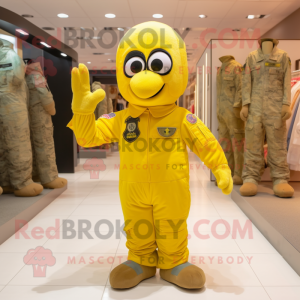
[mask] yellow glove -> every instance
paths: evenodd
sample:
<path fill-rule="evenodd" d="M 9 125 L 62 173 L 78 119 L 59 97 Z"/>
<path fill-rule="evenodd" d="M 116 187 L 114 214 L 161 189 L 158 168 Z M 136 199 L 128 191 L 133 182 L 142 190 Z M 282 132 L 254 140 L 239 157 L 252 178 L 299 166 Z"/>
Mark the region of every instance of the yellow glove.
<path fill-rule="evenodd" d="M 291 109 L 289 105 L 282 105 L 281 116 L 282 120 L 284 121 L 288 120 L 291 116 L 292 114 Z"/>
<path fill-rule="evenodd" d="M 233 188 L 233 181 L 231 175 L 231 171 L 229 167 L 230 166 L 223 164 L 225 165 L 220 165 L 212 170 L 213 173 L 217 180 L 218 187 L 220 188 L 225 195 L 229 195 L 231 192 Z"/>
<path fill-rule="evenodd" d="M 79 69 L 75 67 L 72 70 L 72 89 L 73 93 L 72 108 L 73 113 L 84 115 L 92 114 L 95 110 L 98 103 L 102 101 L 105 97 L 105 93 L 103 89 L 99 89 L 92 93 L 90 91 L 90 85 L 89 72 L 87 68 L 84 64 L 79 64 Z"/>

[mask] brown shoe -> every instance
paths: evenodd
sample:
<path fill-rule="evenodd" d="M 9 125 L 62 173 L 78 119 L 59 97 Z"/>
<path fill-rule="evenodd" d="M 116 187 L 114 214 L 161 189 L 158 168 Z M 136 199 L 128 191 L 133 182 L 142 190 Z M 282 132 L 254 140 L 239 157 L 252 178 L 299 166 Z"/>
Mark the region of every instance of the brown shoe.
<path fill-rule="evenodd" d="M 243 196 L 255 196 L 257 193 L 257 185 L 251 182 L 247 182 L 243 184 L 240 189 L 240 194 Z"/>
<path fill-rule="evenodd" d="M 237 175 L 234 175 L 233 178 L 233 184 L 236 185 L 243 185 L 243 181 L 241 177 Z"/>
<path fill-rule="evenodd" d="M 206 279 L 205 275 L 203 271 L 203 270 L 198 267 L 187 262 L 185 263 L 177 266 L 171 269 L 160 269 L 160 277 L 165 280 L 174 284 L 175 284 L 180 287 L 188 289 L 199 289 L 203 287 L 205 283 Z"/>
<path fill-rule="evenodd" d="M 32 183 L 19 190 L 15 190 L 14 192 L 15 196 L 22 197 L 33 197 L 39 195 L 43 190 L 43 186 L 39 184 L 35 183 Z"/>
<path fill-rule="evenodd" d="M 0 186 L 0 196 L 3 192 L 3 190 Z"/>
<path fill-rule="evenodd" d="M 42 184 L 45 189 L 54 189 L 61 188 L 67 185 L 67 180 L 63 178 L 57 177 L 56 179 L 48 183 L 44 184 Z"/>
<path fill-rule="evenodd" d="M 273 186 L 273 190 L 275 195 L 282 198 L 289 198 L 293 196 L 294 192 L 294 190 L 292 186 L 291 186 L 287 183 L 280 183 Z"/>
<path fill-rule="evenodd" d="M 110 283 L 112 288 L 119 289 L 126 289 L 131 288 L 137 285 L 142 281 L 149 278 L 154 276 L 156 273 L 156 267 L 143 266 L 133 261 L 129 260 L 114 268 L 110 274 Z"/>

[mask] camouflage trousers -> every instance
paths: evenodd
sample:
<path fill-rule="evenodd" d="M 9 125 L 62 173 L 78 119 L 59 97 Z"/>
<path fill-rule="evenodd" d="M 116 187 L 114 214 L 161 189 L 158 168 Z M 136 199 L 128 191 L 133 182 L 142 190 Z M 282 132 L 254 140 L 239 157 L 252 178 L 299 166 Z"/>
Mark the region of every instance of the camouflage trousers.
<path fill-rule="evenodd" d="M 219 138 L 219 142 L 224 152 L 233 176 L 236 175 L 240 177 L 242 176 L 243 167 L 244 161 L 244 141 L 245 137 L 244 122 L 240 119 L 235 117 L 233 114 L 228 116 L 228 115 L 218 115 L 218 120 L 219 124 L 218 128 Z"/>
<path fill-rule="evenodd" d="M 42 184 L 48 183 L 54 180 L 58 177 L 58 172 L 57 168 L 53 135 L 53 126 L 51 117 L 44 109 L 40 103 L 37 103 L 29 107 L 30 117 L 30 124 L 31 138 L 33 153 L 33 176 L 38 175 L 40 179 Z"/>
<path fill-rule="evenodd" d="M 7 104 L 9 99 L 4 99 L 5 95 L 0 98 L 0 186 L 11 186 L 16 189 L 20 189 L 32 183 L 31 175 L 32 173 L 32 153 L 29 130 L 28 113 L 27 107 L 25 103 L 13 103 Z"/>
<path fill-rule="evenodd" d="M 243 181 L 256 183 L 261 180 L 261 170 L 264 165 L 264 151 L 263 149 L 265 137 L 268 145 L 268 152 L 267 161 L 270 168 L 272 180 L 275 184 L 288 181 L 290 176 L 289 168 L 287 162 L 287 137 L 286 122 L 281 120 L 280 116 L 277 117 L 249 114 L 246 124 L 245 135 L 245 167 L 243 173 Z"/>

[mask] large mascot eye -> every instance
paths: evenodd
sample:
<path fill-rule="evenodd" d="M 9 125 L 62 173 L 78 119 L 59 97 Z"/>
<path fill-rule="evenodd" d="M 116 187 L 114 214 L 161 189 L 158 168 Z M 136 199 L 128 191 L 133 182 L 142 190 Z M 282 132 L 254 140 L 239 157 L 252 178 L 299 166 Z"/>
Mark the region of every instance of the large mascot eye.
<path fill-rule="evenodd" d="M 127 77 L 133 77 L 135 74 L 140 72 L 144 70 L 145 68 L 145 63 L 143 59 L 139 57 L 132 57 L 126 62 L 124 70 Z"/>
<path fill-rule="evenodd" d="M 165 75 L 169 73 L 171 71 L 172 65 L 172 60 L 170 56 L 167 52 L 161 50 L 155 52 L 151 55 L 150 56 L 148 60 L 148 69 L 152 71 L 161 75 Z"/>

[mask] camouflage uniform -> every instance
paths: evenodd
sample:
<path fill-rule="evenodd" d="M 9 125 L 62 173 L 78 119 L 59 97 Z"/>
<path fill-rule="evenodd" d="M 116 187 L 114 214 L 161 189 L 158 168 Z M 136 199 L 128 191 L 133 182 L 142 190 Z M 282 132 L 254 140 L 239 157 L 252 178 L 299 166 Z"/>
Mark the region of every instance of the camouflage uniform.
<path fill-rule="evenodd" d="M 43 72 L 39 62 L 33 63 L 27 66 L 26 73 L 26 80 L 29 91 L 29 103 L 30 125 L 31 136 L 34 161 L 34 175 L 39 175 L 42 184 L 48 183 L 54 180 L 58 177 L 58 172 L 56 163 L 55 150 L 53 136 L 53 125 L 51 115 L 43 108 L 54 102 L 52 94 L 43 75 Z"/>
<path fill-rule="evenodd" d="M 244 154 L 244 147 L 243 149 L 245 133 L 244 128 L 244 123 L 241 119 L 236 117 L 233 110 L 234 106 L 238 108 L 242 106 L 241 85 L 241 64 L 234 60 L 234 56 L 224 56 L 219 58 L 223 65 L 218 69 L 217 78 L 217 116 L 219 124 L 218 128 L 219 136 L 219 141 L 225 153 L 227 160 L 232 172 L 232 176 L 236 175 L 242 177 Z"/>
<path fill-rule="evenodd" d="M 0 186 L 11 186 L 15 189 L 19 190 L 27 186 L 33 182 L 31 178 L 32 168 L 32 153 L 30 139 L 28 115 L 28 110 L 26 100 L 26 84 L 24 79 L 25 73 L 25 67 L 23 62 L 18 55 L 14 52 L 12 44 L 5 40 L 0 39 Z"/>
<path fill-rule="evenodd" d="M 243 106 L 249 104 L 249 113 L 246 124 L 245 135 L 245 167 L 243 173 L 243 182 L 257 183 L 261 180 L 260 171 L 264 165 L 264 153 L 263 149 L 265 136 L 268 144 L 268 165 L 271 170 L 271 175 L 274 185 L 288 182 L 290 173 L 287 162 L 287 151 L 286 122 L 281 120 L 281 110 L 283 104 L 290 105 L 291 97 L 291 75 L 290 58 L 286 52 L 277 48 L 278 40 L 272 40 L 274 45 L 272 52 L 266 55 L 262 52 L 261 48 L 250 53 L 245 63 L 242 78 L 242 94 Z"/>

